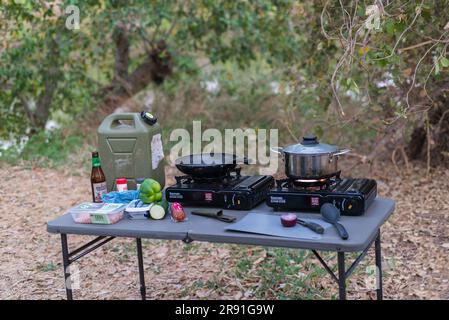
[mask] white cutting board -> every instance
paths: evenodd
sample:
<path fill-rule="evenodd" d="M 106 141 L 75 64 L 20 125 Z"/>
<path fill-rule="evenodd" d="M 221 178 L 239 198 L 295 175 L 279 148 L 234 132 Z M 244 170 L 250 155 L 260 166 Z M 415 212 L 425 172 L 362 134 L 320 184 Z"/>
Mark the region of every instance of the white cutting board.
<path fill-rule="evenodd" d="M 322 238 L 322 235 L 318 234 L 307 228 L 298 224 L 293 227 L 285 227 L 281 224 L 280 215 L 275 215 L 256 212 L 251 212 L 237 222 L 225 228 L 225 230 L 251 233 L 282 237 L 317 240 Z M 300 218 L 305 221 L 317 223 L 325 229 L 324 233 L 325 235 L 327 229 L 331 227 L 332 225 L 320 219 L 316 219 Z"/>

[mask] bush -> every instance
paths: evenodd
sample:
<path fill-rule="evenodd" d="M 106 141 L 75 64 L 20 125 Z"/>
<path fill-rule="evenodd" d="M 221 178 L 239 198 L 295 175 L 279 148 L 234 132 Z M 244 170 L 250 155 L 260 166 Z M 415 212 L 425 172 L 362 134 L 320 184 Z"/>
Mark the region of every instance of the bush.
<path fill-rule="evenodd" d="M 75 149 L 83 144 L 83 137 L 79 135 L 66 135 L 60 130 L 50 132 L 46 131 L 34 135 L 30 138 L 22 145 L 16 144 L 1 152 L 0 156 L 0 160 L 4 161 L 10 164 L 17 164 L 20 160 L 33 163 L 39 166 L 57 166 L 63 164 L 69 155 L 73 153 Z"/>

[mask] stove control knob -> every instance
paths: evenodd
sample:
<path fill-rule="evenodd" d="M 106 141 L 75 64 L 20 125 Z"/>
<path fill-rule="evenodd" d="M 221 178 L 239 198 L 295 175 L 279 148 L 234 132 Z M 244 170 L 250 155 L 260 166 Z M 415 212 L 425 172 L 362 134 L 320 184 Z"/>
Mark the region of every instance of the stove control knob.
<path fill-rule="evenodd" d="M 241 204 L 241 200 L 240 196 L 234 195 L 233 198 L 232 202 L 235 207 L 238 208 Z"/>
<path fill-rule="evenodd" d="M 350 199 L 343 199 L 342 204 L 341 202 L 341 207 L 342 211 L 349 212 L 350 212 L 355 209 L 356 204 L 354 200 Z"/>

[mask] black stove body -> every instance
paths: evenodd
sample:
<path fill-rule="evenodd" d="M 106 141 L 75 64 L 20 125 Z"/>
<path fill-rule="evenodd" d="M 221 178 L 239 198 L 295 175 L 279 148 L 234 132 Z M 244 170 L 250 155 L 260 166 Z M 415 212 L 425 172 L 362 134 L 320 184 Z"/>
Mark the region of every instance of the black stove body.
<path fill-rule="evenodd" d="M 178 202 L 186 206 L 201 206 L 214 207 L 233 210 L 249 210 L 265 200 L 268 192 L 274 185 L 274 178 L 270 176 L 241 176 L 239 168 L 233 172 L 227 175 L 226 177 L 218 179 L 194 179 L 188 176 L 182 176 L 176 177 L 176 184 L 165 189 L 165 194 L 166 200 L 170 202 Z"/>
<path fill-rule="evenodd" d="M 375 180 L 369 179 L 344 179 L 337 178 L 329 180 L 324 186 L 316 187 L 308 187 L 294 186 L 292 182 L 288 179 L 276 181 L 276 187 L 268 193 L 266 202 L 268 206 L 272 207 L 276 210 L 292 210 L 312 212 L 319 212 L 321 205 L 325 203 L 332 203 L 340 210 L 342 215 L 353 216 L 359 216 L 364 214 L 377 195 L 377 184 Z"/>

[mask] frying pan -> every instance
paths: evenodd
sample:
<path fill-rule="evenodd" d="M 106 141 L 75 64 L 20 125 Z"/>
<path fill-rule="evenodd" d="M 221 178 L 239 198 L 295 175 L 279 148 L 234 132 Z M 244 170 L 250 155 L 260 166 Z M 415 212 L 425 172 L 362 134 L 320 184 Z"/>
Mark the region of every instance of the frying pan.
<path fill-rule="evenodd" d="M 197 178 L 220 178 L 225 176 L 234 169 L 238 163 L 250 164 L 250 161 L 246 158 L 238 158 L 235 154 L 219 153 L 205 153 L 201 154 L 193 154 L 182 157 L 175 160 L 175 164 L 178 169 L 185 174 Z"/>

